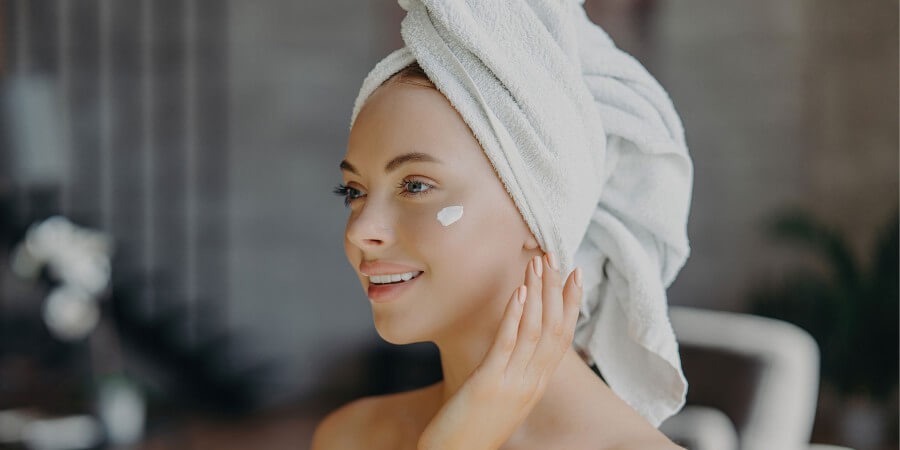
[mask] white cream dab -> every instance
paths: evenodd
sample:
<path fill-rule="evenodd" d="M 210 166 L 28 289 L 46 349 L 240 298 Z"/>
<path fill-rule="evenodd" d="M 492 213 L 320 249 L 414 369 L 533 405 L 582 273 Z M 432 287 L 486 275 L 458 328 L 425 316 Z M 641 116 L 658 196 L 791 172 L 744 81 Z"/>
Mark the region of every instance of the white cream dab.
<path fill-rule="evenodd" d="M 455 222 L 462 216 L 463 212 L 463 206 L 458 205 L 456 206 L 449 206 L 444 208 L 437 213 L 437 219 L 442 225 L 446 227 Z"/>

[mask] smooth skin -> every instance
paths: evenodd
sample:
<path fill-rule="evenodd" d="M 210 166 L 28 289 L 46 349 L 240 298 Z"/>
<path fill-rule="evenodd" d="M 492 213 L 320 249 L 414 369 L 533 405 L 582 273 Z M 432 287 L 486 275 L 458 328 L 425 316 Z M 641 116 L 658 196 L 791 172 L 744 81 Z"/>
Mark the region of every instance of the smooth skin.
<path fill-rule="evenodd" d="M 442 407 L 423 432 L 418 443 L 418 449 L 497 449 L 504 443 L 527 416 L 543 394 L 547 383 L 565 352 L 571 346 L 582 293 L 580 269 L 574 270 L 561 290 L 561 278 L 555 256 L 551 253 L 531 259 L 526 276 L 526 284 L 517 288 L 508 302 L 493 344 L 484 359 L 456 393 Z"/>
<path fill-rule="evenodd" d="M 312 449 L 539 449 L 679 449 L 610 390 L 571 347 L 572 335 L 582 292 L 574 283 L 574 273 L 562 274 L 551 266 L 466 122 L 438 90 L 412 83 L 388 81 L 371 94 L 351 129 L 345 158 L 357 171 L 342 170 L 342 184 L 352 188 L 344 242 L 345 253 L 365 292 L 370 281 L 358 269 L 362 261 L 385 260 L 409 265 L 425 272 L 399 298 L 385 304 L 369 301 L 376 330 L 383 339 L 396 345 L 434 341 L 440 353 L 443 381 L 422 388 L 397 394 L 360 398 L 326 415 L 314 433 Z M 436 219 L 437 212 L 449 205 L 463 205 L 466 211 L 460 220 L 445 228 Z M 407 152 L 422 152 L 441 162 L 413 161 L 385 170 L 386 163 Z M 514 293 L 525 284 L 526 303 L 516 303 Z"/>

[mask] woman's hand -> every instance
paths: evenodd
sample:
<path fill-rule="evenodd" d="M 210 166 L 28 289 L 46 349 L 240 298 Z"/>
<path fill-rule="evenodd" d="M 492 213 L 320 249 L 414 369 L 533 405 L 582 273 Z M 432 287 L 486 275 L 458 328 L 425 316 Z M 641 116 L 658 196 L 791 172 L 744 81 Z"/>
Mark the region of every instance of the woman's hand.
<path fill-rule="evenodd" d="M 553 254 L 545 254 L 543 258 L 535 256 L 526 268 L 526 284 L 517 288 L 508 303 L 492 346 L 482 361 L 460 388 L 442 407 L 425 429 L 418 442 L 418 449 L 495 449 L 502 445 L 524 420 L 541 397 L 561 358 L 571 345 L 582 296 L 580 269 L 573 271 L 567 279 L 563 288 L 558 267 Z"/>

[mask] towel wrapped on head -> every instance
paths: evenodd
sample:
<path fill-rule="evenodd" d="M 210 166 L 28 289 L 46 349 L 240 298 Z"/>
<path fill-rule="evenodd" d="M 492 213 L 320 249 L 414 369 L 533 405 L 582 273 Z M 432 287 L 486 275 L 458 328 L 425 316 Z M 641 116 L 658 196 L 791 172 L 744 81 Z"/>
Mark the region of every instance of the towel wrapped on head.
<path fill-rule="evenodd" d="M 585 293 L 573 343 L 589 364 L 595 364 L 612 390 L 656 427 L 683 407 L 688 385 L 682 371 L 677 342 L 668 317 L 666 291 L 690 254 L 686 230 L 694 170 L 685 141 L 682 123 L 667 93 L 636 59 L 617 48 L 606 33 L 588 19 L 580 0 L 399 0 L 407 14 L 400 27 L 405 46 L 384 57 L 367 75 L 355 102 L 350 127 L 369 95 L 392 75 L 416 60 L 469 126 L 542 249 L 556 253 L 565 276 L 577 265 L 583 268 Z"/>

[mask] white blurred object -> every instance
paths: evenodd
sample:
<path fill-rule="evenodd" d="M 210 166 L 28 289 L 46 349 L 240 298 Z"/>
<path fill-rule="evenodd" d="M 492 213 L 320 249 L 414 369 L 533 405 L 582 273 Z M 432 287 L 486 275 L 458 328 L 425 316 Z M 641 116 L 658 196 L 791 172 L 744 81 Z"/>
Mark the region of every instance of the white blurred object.
<path fill-rule="evenodd" d="M 145 418 L 145 401 L 137 387 L 128 381 L 120 379 L 111 379 L 101 383 L 98 402 L 99 415 L 106 431 L 108 442 L 114 446 L 134 444 L 142 438 Z"/>
<path fill-rule="evenodd" d="M 79 287 L 92 296 L 98 296 L 108 285 L 110 277 L 110 257 L 113 247 L 111 238 L 101 232 L 79 227 L 63 216 L 54 216 L 29 227 L 23 243 L 18 246 L 14 252 L 12 267 L 16 274 L 23 277 L 34 277 L 43 265 L 47 265 L 53 274 L 64 283 Z"/>
<path fill-rule="evenodd" d="M 27 423 L 22 430 L 22 440 L 28 448 L 36 450 L 71 450 L 92 448 L 101 443 L 103 438 L 101 426 L 95 418 L 87 415 L 79 415 L 59 418 L 34 420 Z"/>
<path fill-rule="evenodd" d="M 17 182 L 23 185 L 58 185 L 69 170 L 70 162 L 69 153 L 65 150 L 61 132 L 57 87 L 58 83 L 51 77 L 43 76 L 17 76 L 13 75 L 5 80 L 5 95 L 0 95 L 0 100 L 9 120 L 10 144 L 11 151 L 10 156 L 11 174 Z"/>
<path fill-rule="evenodd" d="M 79 288 L 68 285 L 63 285 L 54 289 L 48 296 L 44 305 L 43 312 L 44 320 L 51 332 L 60 339 L 69 341 L 81 339 L 89 334 L 96 326 L 99 321 L 100 315 L 99 306 L 89 295 Z"/>
<path fill-rule="evenodd" d="M 13 272 L 22 277 L 35 278 L 44 266 L 48 267 L 53 276 L 62 283 L 50 292 L 43 307 L 43 317 L 48 327 L 54 335 L 63 340 L 76 340 L 86 336 L 99 324 L 100 310 L 97 300 L 110 283 L 111 267 L 112 239 L 104 233 L 80 227 L 61 216 L 54 216 L 30 226 L 23 241 L 14 249 L 11 265 Z"/>
<path fill-rule="evenodd" d="M 803 329 L 784 321 L 753 315 L 709 310 L 673 305 L 668 308 L 682 356 L 690 353 L 730 355 L 752 362 L 758 375 L 752 388 L 753 394 L 747 404 L 740 406 L 744 420 L 736 428 L 741 450 L 790 450 L 811 449 L 809 441 L 815 416 L 819 382 L 819 349 L 814 339 Z M 719 434 L 719 426 L 707 426 L 709 420 L 676 420 L 679 414 L 692 415 L 691 408 L 686 407 L 672 418 L 676 421 L 663 433 L 675 440 L 684 435 L 688 439 L 708 433 Z M 722 386 L 707 386 L 692 382 L 689 389 L 697 397 L 707 393 L 706 398 L 727 403 L 726 399 L 717 399 L 715 393 L 723 391 Z M 721 377 L 721 383 L 731 382 L 727 377 Z M 705 370 L 715 370 L 711 366 Z"/>
<path fill-rule="evenodd" d="M 34 415 L 25 410 L 17 409 L 0 411 L 0 444 L 12 444 L 20 442 L 22 438 L 23 431 L 28 423 L 34 419 Z"/>

